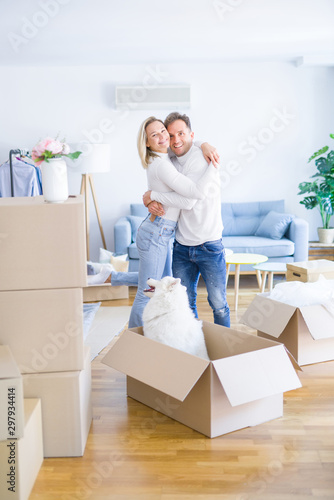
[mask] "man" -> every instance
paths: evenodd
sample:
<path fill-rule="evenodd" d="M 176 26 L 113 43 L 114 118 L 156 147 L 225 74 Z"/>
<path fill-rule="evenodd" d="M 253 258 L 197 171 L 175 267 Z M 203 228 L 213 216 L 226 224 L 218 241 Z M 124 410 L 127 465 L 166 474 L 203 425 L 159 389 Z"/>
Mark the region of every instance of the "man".
<path fill-rule="evenodd" d="M 191 210 L 181 210 L 176 233 L 173 252 L 173 275 L 180 278 L 183 285 L 186 286 L 190 305 L 196 317 L 198 317 L 196 305 L 197 287 L 200 274 L 205 282 L 208 294 L 208 302 L 213 310 L 214 322 L 226 327 L 230 327 L 230 313 L 226 298 L 226 274 L 225 253 L 221 238 L 223 227 L 221 216 L 220 184 L 219 171 L 215 170 L 212 180 L 208 185 L 206 196 L 203 200 L 198 200 Z M 171 159 L 176 168 L 183 174 L 197 182 L 208 166 L 200 148 L 193 144 L 194 133 L 192 132 L 189 118 L 176 112 L 167 116 L 165 125 L 170 135 L 170 148 L 172 152 Z M 154 191 L 145 193 L 143 199 L 146 206 L 155 201 L 168 205 L 172 205 L 178 195 L 172 192 L 166 193 L 160 193 Z M 149 208 L 150 212 L 156 215 L 162 215 L 156 212 L 153 203 Z"/>

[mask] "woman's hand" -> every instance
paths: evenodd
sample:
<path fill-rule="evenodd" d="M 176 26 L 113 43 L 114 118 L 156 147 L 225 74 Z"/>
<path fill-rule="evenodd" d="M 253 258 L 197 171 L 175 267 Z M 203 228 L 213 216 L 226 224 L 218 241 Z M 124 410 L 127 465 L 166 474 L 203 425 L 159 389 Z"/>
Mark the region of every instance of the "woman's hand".
<path fill-rule="evenodd" d="M 147 207 L 149 211 L 151 214 L 156 216 L 163 217 L 165 214 L 165 212 L 161 203 L 154 201 L 152 201 Z"/>
<path fill-rule="evenodd" d="M 220 158 L 217 149 L 206 142 L 204 142 L 201 146 L 202 151 L 205 158 L 208 163 L 212 162 L 215 167 L 219 169 L 219 162 Z"/>
<path fill-rule="evenodd" d="M 143 204 L 147 207 L 149 211 L 152 215 L 159 216 L 161 217 L 165 215 L 165 211 L 161 203 L 154 201 L 151 200 L 151 191 L 148 191 L 144 193 L 143 198 Z"/>

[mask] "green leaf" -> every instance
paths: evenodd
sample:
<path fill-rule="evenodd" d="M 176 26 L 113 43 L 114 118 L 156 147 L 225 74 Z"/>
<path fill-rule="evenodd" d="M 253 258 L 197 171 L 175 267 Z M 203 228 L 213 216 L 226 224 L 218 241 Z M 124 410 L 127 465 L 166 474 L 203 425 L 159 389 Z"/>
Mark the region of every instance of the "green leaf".
<path fill-rule="evenodd" d="M 322 154 L 324 154 L 329 148 L 330 147 L 326 146 L 324 147 L 318 151 L 313 154 L 309 159 L 308 162 L 309 162 L 315 158 L 321 155 Z"/>
<path fill-rule="evenodd" d="M 331 165 L 326 158 L 322 157 L 315 160 L 315 164 L 319 172 L 323 174 L 329 173 L 331 169 Z"/>
<path fill-rule="evenodd" d="M 332 150 L 328 153 L 327 157 L 327 161 L 329 161 L 333 167 L 334 163 L 334 151 Z"/>
<path fill-rule="evenodd" d="M 302 204 L 306 207 L 305 208 L 309 210 L 314 208 L 318 205 L 318 201 L 316 197 L 314 196 L 308 196 L 310 197 L 305 197 L 304 200 L 300 201 L 300 204 Z"/>
<path fill-rule="evenodd" d="M 330 136 L 333 140 L 334 138 L 334 134 L 330 134 Z"/>
<path fill-rule="evenodd" d="M 72 160 L 74 160 L 78 158 L 82 153 L 83 152 L 77 151 L 77 152 L 66 154 L 68 155 L 63 155 L 66 156 Z"/>
<path fill-rule="evenodd" d="M 298 187 L 300 191 L 298 194 L 302 194 L 316 192 L 318 191 L 318 186 L 316 182 L 303 182 L 299 184 Z"/>

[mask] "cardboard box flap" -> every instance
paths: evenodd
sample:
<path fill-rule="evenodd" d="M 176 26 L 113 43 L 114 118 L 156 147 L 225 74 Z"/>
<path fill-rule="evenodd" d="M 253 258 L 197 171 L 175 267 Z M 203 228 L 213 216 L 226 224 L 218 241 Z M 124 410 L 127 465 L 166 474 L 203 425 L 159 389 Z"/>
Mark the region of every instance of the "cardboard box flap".
<path fill-rule="evenodd" d="M 334 338 L 334 317 L 329 310 L 325 307 L 321 305 L 314 305 L 301 307 L 299 309 L 309 330 L 310 333 L 314 340 L 317 340 L 329 338 Z"/>
<path fill-rule="evenodd" d="M 297 308 L 285 303 L 276 301 L 269 298 L 267 293 L 266 293 L 256 295 L 252 302 L 242 317 L 240 321 L 248 326 L 277 338 L 279 337 L 288 323 Z"/>
<path fill-rule="evenodd" d="M 182 402 L 210 363 L 210 361 L 194 356 L 147 338 L 142 335 L 130 330 L 126 330 L 121 335 L 117 341 L 111 348 L 103 359 L 103 363 L 135 379 L 169 395 Z M 134 329 L 140 333 L 142 328 Z"/>
<path fill-rule="evenodd" d="M 234 356 L 214 361 L 213 364 L 219 379 L 232 406 L 236 406 L 301 387 L 300 381 L 295 371 L 287 353 L 283 345 L 276 346 Z"/>

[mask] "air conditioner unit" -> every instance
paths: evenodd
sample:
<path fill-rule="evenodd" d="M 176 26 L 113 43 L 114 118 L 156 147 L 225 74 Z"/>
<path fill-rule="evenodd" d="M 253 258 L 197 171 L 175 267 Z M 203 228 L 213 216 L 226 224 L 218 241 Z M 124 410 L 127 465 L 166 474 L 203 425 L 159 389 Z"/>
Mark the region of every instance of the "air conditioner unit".
<path fill-rule="evenodd" d="M 138 110 L 163 109 L 171 109 L 169 110 L 190 108 L 190 85 L 177 85 L 155 86 L 146 87 L 142 84 L 137 86 L 117 86 L 115 99 L 116 109 Z"/>

